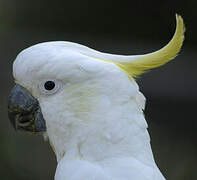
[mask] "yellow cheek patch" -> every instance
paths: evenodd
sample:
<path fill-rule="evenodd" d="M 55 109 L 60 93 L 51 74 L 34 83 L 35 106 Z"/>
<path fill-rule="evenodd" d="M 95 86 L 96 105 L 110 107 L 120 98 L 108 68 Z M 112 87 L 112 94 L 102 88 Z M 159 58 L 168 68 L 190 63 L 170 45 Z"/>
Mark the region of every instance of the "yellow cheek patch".
<path fill-rule="evenodd" d="M 69 112 L 72 112 L 74 116 L 75 117 L 79 119 L 87 119 L 88 121 L 88 117 L 86 117 L 90 114 L 89 112 L 93 111 L 95 106 L 97 103 L 95 100 L 97 89 L 90 84 L 90 85 L 85 85 L 82 83 L 78 83 L 80 84 L 76 84 L 68 86 L 67 87 L 65 92 L 65 96 L 64 96 L 66 104 L 66 108 L 69 109 Z M 67 96 L 72 97 L 74 98 L 68 98 Z M 69 99 L 69 102 L 68 100 Z"/>

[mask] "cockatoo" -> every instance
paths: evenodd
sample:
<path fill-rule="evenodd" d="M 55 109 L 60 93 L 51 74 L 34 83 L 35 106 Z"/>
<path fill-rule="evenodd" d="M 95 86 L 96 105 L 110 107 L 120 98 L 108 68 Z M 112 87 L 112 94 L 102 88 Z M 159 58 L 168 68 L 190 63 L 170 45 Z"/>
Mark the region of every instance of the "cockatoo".
<path fill-rule="evenodd" d="M 184 24 L 182 18 L 176 14 L 176 30 L 174 35 L 170 42 L 163 48 L 155 52 L 147 54 L 130 56 L 109 54 L 100 52 L 76 43 L 62 41 L 41 43 L 30 47 L 22 51 L 16 58 L 13 64 L 13 73 L 15 84 L 9 97 L 8 108 L 8 114 L 11 121 L 15 128 L 26 132 L 39 133 L 43 134 L 47 136 L 57 158 L 57 167 L 55 175 L 55 180 L 163 180 L 165 179 L 156 165 L 151 148 L 149 135 L 147 129 L 147 124 L 143 112 L 145 105 L 145 98 L 139 90 L 135 78 L 145 71 L 162 65 L 174 58 L 180 50 L 184 39 Z"/>

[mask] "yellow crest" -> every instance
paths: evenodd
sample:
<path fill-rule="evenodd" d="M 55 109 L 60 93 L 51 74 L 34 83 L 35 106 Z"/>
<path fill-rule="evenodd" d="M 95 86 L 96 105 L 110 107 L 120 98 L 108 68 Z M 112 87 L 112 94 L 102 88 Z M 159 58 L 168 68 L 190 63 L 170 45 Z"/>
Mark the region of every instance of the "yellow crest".
<path fill-rule="evenodd" d="M 174 35 L 169 43 L 161 49 L 155 52 L 142 55 L 131 55 L 131 56 L 111 54 L 107 53 L 100 52 L 84 46 L 78 45 L 73 45 L 81 54 L 100 60 L 114 64 L 127 73 L 130 79 L 132 79 L 137 76 L 141 74 L 147 70 L 150 69 L 160 66 L 166 63 L 176 57 L 182 46 L 184 39 L 185 26 L 184 25 L 183 20 L 180 15 L 176 15 L 176 30 L 174 34 Z"/>
<path fill-rule="evenodd" d="M 161 49 L 155 52 L 143 55 L 136 56 L 134 60 L 126 62 L 112 62 L 115 64 L 121 69 L 127 73 L 130 77 L 135 77 L 141 74 L 145 71 L 162 65 L 173 59 L 177 54 L 180 50 L 184 40 L 184 36 L 185 28 L 183 21 L 183 20 L 180 16 L 176 14 L 176 30 L 173 37 L 169 43 Z"/>

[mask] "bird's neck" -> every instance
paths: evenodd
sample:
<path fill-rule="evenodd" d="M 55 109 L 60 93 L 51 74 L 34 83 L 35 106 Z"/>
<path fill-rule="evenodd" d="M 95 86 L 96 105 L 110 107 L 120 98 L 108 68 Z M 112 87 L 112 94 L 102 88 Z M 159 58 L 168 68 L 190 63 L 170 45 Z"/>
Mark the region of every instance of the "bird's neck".
<path fill-rule="evenodd" d="M 97 104 L 96 110 L 92 109 L 92 113 L 86 113 L 76 114 L 73 116 L 68 113 L 68 117 L 69 121 L 65 121 L 63 118 L 59 123 L 51 121 L 47 122 L 47 130 L 50 142 L 53 147 L 57 157 L 58 162 L 62 157 L 70 159 L 77 159 L 75 158 L 85 159 L 91 161 L 100 161 L 111 158 L 133 157 L 142 162 L 146 164 L 154 164 L 154 161 L 151 148 L 150 143 L 149 135 L 147 129 L 147 125 L 145 120 L 140 106 L 135 97 L 131 97 L 123 102 L 113 102 L 105 97 L 99 97 L 100 101 L 102 101 L 101 105 Z"/>

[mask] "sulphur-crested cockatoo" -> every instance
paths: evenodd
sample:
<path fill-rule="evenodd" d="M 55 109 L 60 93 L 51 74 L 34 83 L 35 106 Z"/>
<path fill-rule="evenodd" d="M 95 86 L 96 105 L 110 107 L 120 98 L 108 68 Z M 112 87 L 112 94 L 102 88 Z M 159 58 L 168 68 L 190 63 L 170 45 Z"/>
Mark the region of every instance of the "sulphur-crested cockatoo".
<path fill-rule="evenodd" d="M 143 111 L 145 104 L 145 98 L 139 90 L 134 78 L 142 73 L 146 70 L 160 66 L 174 58 L 179 51 L 182 45 L 184 37 L 184 25 L 181 17 L 177 14 L 176 18 L 177 24 L 175 34 L 169 43 L 163 48 L 155 52 L 149 54 L 129 56 L 109 54 L 100 52 L 89 48 L 82 45 L 70 42 L 46 42 L 35 45 L 24 50 L 18 55 L 13 65 L 13 74 L 16 85 L 12 90 L 9 99 L 8 111 L 10 119 L 15 128 L 26 132 L 41 133 L 48 137 L 50 143 L 56 155 L 58 164 L 55 175 L 55 180 L 163 180 L 165 179 L 160 172 L 154 160 L 150 144 L 150 138 L 147 129 L 147 124 L 144 118 Z"/>

